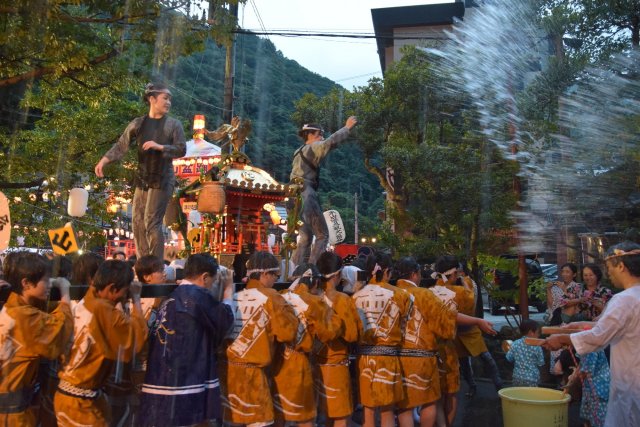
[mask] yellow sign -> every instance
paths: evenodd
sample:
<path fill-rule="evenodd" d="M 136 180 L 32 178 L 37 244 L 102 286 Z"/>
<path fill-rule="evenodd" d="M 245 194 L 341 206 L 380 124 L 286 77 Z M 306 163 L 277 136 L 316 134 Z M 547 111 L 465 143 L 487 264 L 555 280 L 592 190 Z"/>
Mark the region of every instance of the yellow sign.
<path fill-rule="evenodd" d="M 78 251 L 78 247 L 73 229 L 70 225 L 61 228 L 49 230 L 48 232 L 52 248 L 55 254 L 64 255 Z"/>
<path fill-rule="evenodd" d="M 193 228 L 188 232 L 187 237 L 193 248 L 199 247 L 201 245 L 201 241 L 200 228 Z"/>

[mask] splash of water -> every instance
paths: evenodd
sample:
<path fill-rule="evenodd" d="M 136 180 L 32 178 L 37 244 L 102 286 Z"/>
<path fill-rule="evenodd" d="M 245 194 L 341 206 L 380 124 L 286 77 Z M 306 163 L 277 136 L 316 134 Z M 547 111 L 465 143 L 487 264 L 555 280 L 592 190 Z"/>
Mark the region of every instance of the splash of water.
<path fill-rule="evenodd" d="M 559 227 L 568 226 L 575 230 L 590 231 L 591 227 L 584 212 L 612 201 L 608 196 L 610 188 L 599 186 L 594 178 L 613 170 L 624 161 L 625 154 L 638 140 L 634 130 L 625 125 L 631 116 L 640 114 L 640 88 L 632 76 L 636 76 L 638 60 L 622 55 L 604 66 L 586 70 L 562 98 L 559 105 L 561 134 L 553 135 L 552 141 L 539 139 L 524 131 L 525 118 L 517 106 L 516 95 L 545 63 L 548 57 L 546 36 L 539 26 L 534 2 L 526 0 L 497 0 L 485 3 L 480 7 L 467 10 L 464 22 L 458 23 L 450 36 L 454 42 L 436 53 L 442 57 L 441 66 L 447 74 L 456 76 L 456 87 L 469 93 L 480 114 L 480 125 L 485 136 L 501 150 L 505 157 L 519 162 L 521 180 L 527 183 L 528 190 L 523 193 L 519 209 L 512 212 L 518 232 L 518 250 L 525 252 L 555 251 L 555 235 Z M 585 193 L 587 188 L 590 200 L 578 202 L 578 196 Z M 614 210 L 622 206 L 609 206 Z"/>

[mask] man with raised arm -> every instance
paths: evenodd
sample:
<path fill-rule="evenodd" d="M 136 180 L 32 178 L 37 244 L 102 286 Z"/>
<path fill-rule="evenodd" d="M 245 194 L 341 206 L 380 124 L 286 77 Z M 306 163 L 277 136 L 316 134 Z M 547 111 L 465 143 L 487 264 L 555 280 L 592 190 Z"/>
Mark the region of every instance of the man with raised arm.
<path fill-rule="evenodd" d="M 164 237 L 162 229 L 162 222 L 166 208 L 172 196 L 175 181 L 172 159 L 185 156 L 186 146 L 184 131 L 182 125 L 178 120 L 167 115 L 171 106 L 171 93 L 165 85 L 157 83 L 148 83 L 145 89 L 144 100 L 149 106 L 149 114 L 135 118 L 127 127 L 118 140 L 102 158 L 95 167 L 95 174 L 102 179 L 104 175 L 104 167 L 108 164 L 122 159 L 132 144 L 136 144 L 138 163 L 135 178 L 135 190 L 133 198 L 133 213 L 132 224 L 137 256 L 154 255 L 164 260 Z"/>
<path fill-rule="evenodd" d="M 289 180 L 301 179 L 303 182 L 301 219 L 304 223 L 299 230 L 299 240 L 298 245 L 292 256 L 293 263 L 297 266 L 304 262 L 315 263 L 320 255 L 326 250 L 329 233 L 317 193 L 319 186 L 320 164 L 330 151 L 346 140 L 351 129 L 357 124 L 356 116 L 352 116 L 347 119 L 345 126 L 326 139 L 323 139 L 323 129 L 317 124 L 304 124 L 298 134 L 305 143 L 295 151 L 292 163 L 292 169 Z M 311 245 L 314 235 L 316 239 L 312 249 Z"/>

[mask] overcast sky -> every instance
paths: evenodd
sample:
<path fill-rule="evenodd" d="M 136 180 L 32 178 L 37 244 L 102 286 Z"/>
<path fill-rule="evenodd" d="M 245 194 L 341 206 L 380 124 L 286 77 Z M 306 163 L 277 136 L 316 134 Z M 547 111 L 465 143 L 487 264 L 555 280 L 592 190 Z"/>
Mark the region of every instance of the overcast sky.
<path fill-rule="evenodd" d="M 330 32 L 343 31 L 373 33 L 371 9 L 378 8 L 421 4 L 448 3 L 454 1 L 440 0 L 249 0 L 239 8 L 239 23 L 242 28 L 262 32 L 262 27 L 257 17 L 259 15 L 265 30 L 296 30 Z M 375 76 L 382 77 L 375 39 L 357 39 L 309 37 L 290 37 L 270 35 L 269 38 L 285 57 L 296 61 L 306 68 L 328 78 L 349 89 L 367 84 L 368 79 Z"/>

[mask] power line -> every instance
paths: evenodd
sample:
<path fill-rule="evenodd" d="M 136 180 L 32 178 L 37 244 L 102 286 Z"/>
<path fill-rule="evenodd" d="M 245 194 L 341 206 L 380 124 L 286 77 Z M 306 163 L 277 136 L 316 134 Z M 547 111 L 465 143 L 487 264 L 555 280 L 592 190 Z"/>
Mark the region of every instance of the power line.
<path fill-rule="evenodd" d="M 255 13 L 262 31 L 266 31 L 266 28 L 263 22 L 260 14 L 254 1 L 255 0 L 250 0 L 250 3 Z"/>
<path fill-rule="evenodd" d="M 372 72 L 364 74 L 348 77 L 335 80 L 335 82 L 339 82 L 344 81 L 355 79 L 363 77 L 372 76 L 372 75 L 381 74 L 381 72 L 377 71 L 373 72 Z"/>
<path fill-rule="evenodd" d="M 232 31 L 233 32 L 238 34 L 269 35 L 273 35 L 289 37 L 318 37 L 341 38 L 371 39 L 382 40 L 450 40 L 445 36 L 436 36 L 418 35 L 417 32 L 415 36 L 407 35 L 400 36 L 388 35 L 378 35 L 371 33 L 356 33 L 338 32 L 334 33 L 324 32 L 309 32 L 301 30 L 284 30 L 276 31 L 272 30 L 266 31 L 259 31 L 247 29 L 237 29 Z"/>
<path fill-rule="evenodd" d="M 214 105 L 200 99 L 194 96 L 172 84 L 168 84 L 170 87 L 181 93 L 197 102 L 216 109 L 220 110 L 225 111 L 225 108 Z"/>

